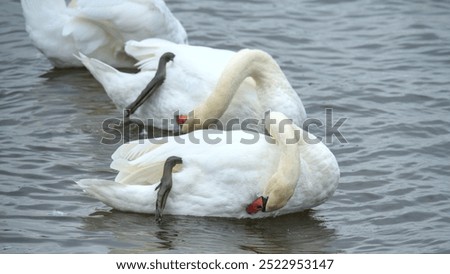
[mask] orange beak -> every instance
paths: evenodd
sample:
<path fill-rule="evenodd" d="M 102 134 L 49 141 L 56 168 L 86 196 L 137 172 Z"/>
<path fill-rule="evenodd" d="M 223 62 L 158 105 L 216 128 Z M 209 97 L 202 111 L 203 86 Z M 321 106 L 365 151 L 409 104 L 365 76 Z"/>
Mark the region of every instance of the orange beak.
<path fill-rule="evenodd" d="M 260 211 L 265 211 L 265 208 L 267 201 L 268 198 L 266 198 L 262 196 L 261 196 L 256 199 L 250 204 L 246 207 L 246 210 L 248 214 L 254 214 Z"/>

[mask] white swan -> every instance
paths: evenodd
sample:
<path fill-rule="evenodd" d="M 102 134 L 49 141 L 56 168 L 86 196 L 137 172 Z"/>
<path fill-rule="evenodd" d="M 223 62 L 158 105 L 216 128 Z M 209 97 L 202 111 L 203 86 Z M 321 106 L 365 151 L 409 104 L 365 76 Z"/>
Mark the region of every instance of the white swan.
<path fill-rule="evenodd" d="M 238 130 L 232 131 L 199 130 L 183 135 L 156 139 L 139 140 L 120 146 L 112 156 L 111 168 L 119 171 L 114 181 L 95 179 L 86 179 L 76 182 L 84 191 L 108 205 L 122 211 L 145 213 L 155 213 L 158 193 L 155 191 L 159 182 L 163 183 L 170 175 L 170 170 L 176 163 L 171 179 L 173 179 L 172 189 L 168 196 L 165 210 L 167 214 L 248 218 L 259 218 L 296 212 L 317 206 L 332 196 L 338 184 L 340 173 L 336 159 L 329 149 L 315 137 L 296 126 L 281 113 L 270 112 L 271 124 L 266 127 L 275 140 L 266 135 Z M 163 167 L 166 159 L 172 156 L 177 160 L 168 167 Z"/>
<path fill-rule="evenodd" d="M 187 36 L 184 28 L 171 12 L 162 0 L 71 0 L 67 6 L 65 0 L 21 0 L 24 15 L 26 23 L 26 29 L 33 43 L 49 60 L 56 67 L 82 67 L 81 62 L 73 55 L 82 52 L 117 67 L 133 67 L 135 60 L 124 53 L 124 45 L 126 41 L 134 39 L 140 40 L 153 37 L 158 37 L 178 43 L 187 43 Z"/>
<path fill-rule="evenodd" d="M 173 61 L 167 64 L 165 81 L 152 97 L 148 100 L 135 112 L 136 116 L 142 119 L 152 119 L 150 124 L 159 128 L 175 131 L 180 130 L 176 122 L 164 123 L 164 120 L 173 119 L 175 113 L 188 114 L 194 109 L 196 118 L 203 122 L 207 119 L 218 119 L 227 130 L 232 126 L 225 127 L 229 121 L 236 122 L 236 118 L 240 119 L 239 127 L 245 119 L 261 120 L 267 110 L 282 111 L 297 124 L 302 125 L 306 117 L 305 109 L 300 98 L 292 87 L 277 63 L 270 55 L 262 51 L 245 49 L 236 53 L 230 51 L 197 46 L 181 45 L 159 39 L 148 39 L 140 42 L 132 41 L 127 42 L 125 49 L 127 53 L 140 61 L 140 73 L 124 73 L 98 60 L 81 55 L 80 59 L 92 74 L 102 85 L 111 99 L 119 109 L 125 109 L 136 99 L 155 74 L 160 57 L 166 52 L 174 53 L 175 57 Z M 186 125 L 185 130 L 192 124 L 195 115 L 191 115 Z"/>

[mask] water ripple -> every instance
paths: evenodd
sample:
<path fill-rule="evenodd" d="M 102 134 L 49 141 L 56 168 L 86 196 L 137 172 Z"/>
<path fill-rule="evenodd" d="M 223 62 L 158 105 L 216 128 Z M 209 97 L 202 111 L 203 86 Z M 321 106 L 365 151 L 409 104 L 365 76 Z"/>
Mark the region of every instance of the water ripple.
<path fill-rule="evenodd" d="M 326 122 L 326 107 L 333 110 L 333 123 L 342 117 L 347 119 L 339 129 L 348 143 L 341 143 L 323 126 L 310 129 L 321 137 L 335 154 L 341 167 L 341 183 L 332 199 L 315 209 L 304 213 L 258 221 L 168 216 L 163 225 L 156 225 L 152 216 L 118 212 L 87 196 L 72 181 L 90 177 L 113 178 L 115 174 L 109 168 L 110 156 L 117 146 L 100 145 L 102 120 L 121 115 L 95 80 L 84 69 L 52 70 L 50 64 L 31 44 L 25 30 L 19 1 L 8 0 L 0 3 L 0 53 L 1 63 L 0 110 L 0 211 L 4 213 L 0 222 L 1 253 L 354 253 L 449 253 L 450 197 L 448 159 L 450 144 L 448 140 L 450 121 L 449 77 L 450 71 L 450 1 L 365 0 L 361 1 L 343 0 L 328 1 L 288 0 L 281 2 L 231 0 L 225 5 L 219 0 L 182 1 L 174 0 L 167 3 L 189 32 L 190 43 L 234 50 L 246 47 L 266 50 L 274 56 L 293 86 L 301 96 L 310 117 Z"/>

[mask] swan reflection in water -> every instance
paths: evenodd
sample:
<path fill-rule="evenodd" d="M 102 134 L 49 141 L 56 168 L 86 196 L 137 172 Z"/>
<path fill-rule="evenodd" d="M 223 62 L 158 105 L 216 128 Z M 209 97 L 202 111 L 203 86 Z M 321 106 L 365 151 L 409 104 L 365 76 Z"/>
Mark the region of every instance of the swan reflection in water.
<path fill-rule="evenodd" d="M 238 219 L 206 217 L 174 216 L 165 216 L 166 221 L 160 224 L 156 223 L 152 215 L 120 212 L 115 210 L 108 211 L 98 211 L 83 219 L 84 224 L 81 229 L 98 236 L 109 248 L 108 253 L 261 253 L 335 253 L 340 251 L 332 249 L 332 243 L 336 237 L 336 230 L 327 227 L 327 222 L 316 216 L 318 211 L 313 210 L 271 218 L 261 219 Z"/>

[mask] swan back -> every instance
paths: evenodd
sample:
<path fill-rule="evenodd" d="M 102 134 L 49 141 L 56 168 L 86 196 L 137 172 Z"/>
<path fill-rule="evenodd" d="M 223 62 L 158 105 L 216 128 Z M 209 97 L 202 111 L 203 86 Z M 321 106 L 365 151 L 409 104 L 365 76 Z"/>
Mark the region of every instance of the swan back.
<path fill-rule="evenodd" d="M 174 154 L 183 159 L 183 164 L 173 172 L 173 188 L 167 200 L 165 212 L 169 214 L 247 218 L 260 218 L 298 212 L 321 204 L 334 193 L 339 179 L 339 170 L 336 160 L 330 151 L 321 143 L 298 142 L 298 157 L 301 164 L 283 161 L 283 153 L 289 153 L 289 149 L 283 151 L 283 142 L 277 145 L 267 141 L 266 136 L 238 130 L 230 131 L 199 130 L 184 135 L 150 140 L 138 140 L 120 146 L 113 155 L 112 168 L 119 171 L 115 181 L 111 181 L 91 179 L 79 181 L 78 184 L 88 193 L 114 208 L 125 211 L 151 213 L 155 212 L 156 193 L 155 189 L 161 178 L 165 160 Z M 288 180 L 296 176 L 295 172 L 299 173 L 293 194 L 289 198 L 284 189 L 280 195 L 287 203 L 279 209 L 251 215 L 247 214 L 245 208 L 254 198 L 263 195 L 268 195 L 269 199 L 274 198 L 275 192 L 263 193 L 273 177 Z M 298 171 L 287 171 L 288 167 Z M 285 183 L 286 187 L 295 183 Z M 250 144 L 244 141 L 255 140 Z"/>
<path fill-rule="evenodd" d="M 159 37 L 179 43 L 187 43 L 187 34 L 180 22 L 176 19 L 162 0 L 98 0 L 94 1 L 86 0 L 72 0 L 67 7 L 65 0 L 22 0 L 23 13 L 26 20 L 26 28 L 34 45 L 57 67 L 68 67 L 81 66 L 81 63 L 72 55 L 80 52 L 103 61 L 114 67 L 133 67 L 135 60 L 125 54 L 124 49 L 125 42 L 132 39 L 140 40 L 151 37 Z"/>
<path fill-rule="evenodd" d="M 121 47 L 126 41 L 134 39 L 140 40 L 148 38 L 155 37 L 171 41 L 175 43 L 183 44 L 187 44 L 187 35 L 185 30 L 178 19 L 173 15 L 163 0 L 98 0 L 94 1 L 90 0 L 77 0 L 75 5 L 73 5 L 73 13 L 74 17 L 84 18 L 93 21 L 113 36 L 122 40 Z"/>
<path fill-rule="evenodd" d="M 80 63 L 71 55 L 77 51 L 73 40 L 69 37 L 64 37 L 62 34 L 63 26 L 71 19 L 67 14 L 67 8 L 64 0 L 57 1 L 47 0 L 21 0 L 22 9 L 25 20 L 25 27 L 34 46 L 47 57 L 52 64 L 57 67 L 72 66 Z"/>

